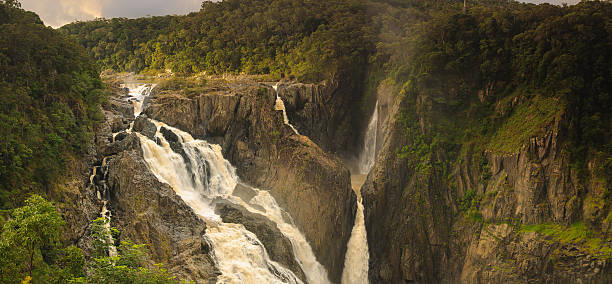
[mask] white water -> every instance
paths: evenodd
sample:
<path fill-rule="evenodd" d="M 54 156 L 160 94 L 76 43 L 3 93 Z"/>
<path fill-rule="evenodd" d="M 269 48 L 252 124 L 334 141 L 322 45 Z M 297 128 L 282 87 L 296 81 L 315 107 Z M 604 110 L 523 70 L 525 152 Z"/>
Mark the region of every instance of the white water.
<path fill-rule="evenodd" d="M 375 108 L 372 116 L 369 122 L 368 127 L 364 140 L 364 147 L 360 155 L 359 170 L 361 174 L 367 174 L 373 166 L 375 161 L 376 152 L 377 136 L 378 112 L 378 102 L 376 102 Z"/>
<path fill-rule="evenodd" d="M 254 189 L 257 193 L 248 203 L 237 197 L 231 195 L 238 182 L 238 178 L 232 165 L 223 158 L 220 146 L 191 138 L 189 134 L 165 125 L 159 122 L 153 121 L 159 127 L 155 137 L 160 141 L 160 145 L 144 136 L 139 134 L 145 160 L 151 170 L 160 181 L 168 183 L 175 191 L 194 211 L 198 215 L 209 224 L 205 235 L 212 244 L 215 261 L 222 274 L 218 279 L 218 283 L 301 283 L 302 281 L 289 270 L 270 259 L 264 247 L 254 234 L 245 229 L 243 225 L 223 223 L 218 215 L 214 213 L 213 199 L 221 198 L 242 206 L 250 211 L 264 215 L 277 224 L 282 233 L 291 241 L 295 256 L 310 283 L 329 283 L 325 269 L 317 262 L 310 246 L 304 237 L 294 225 L 284 222 L 282 210 L 268 192 Z M 179 154 L 174 152 L 159 130 L 162 126 L 172 131 L 178 136 L 188 162 Z"/>
<path fill-rule="evenodd" d="M 110 240 L 111 244 L 109 247 L 109 252 L 108 252 L 111 257 L 117 256 L 117 249 L 115 245 L 113 245 L 114 241 L 112 236 L 111 231 L 110 221 L 112 216 L 111 211 L 107 209 L 108 200 L 104 200 L 103 202 L 103 206 L 101 212 L 101 216 L 107 218 L 108 222 L 105 223 L 106 236 L 108 240 Z"/>
<path fill-rule="evenodd" d="M 354 226 L 347 247 L 347 251 L 345 257 L 345 263 L 342 278 L 342 284 L 363 283 L 368 283 L 368 267 L 369 255 L 367 239 L 367 232 L 365 226 L 363 207 L 361 194 L 360 190 L 364 180 L 364 175 L 367 175 L 373 166 L 375 161 L 376 155 L 377 129 L 378 119 L 378 102 L 377 102 L 372 116 L 369 122 L 364 141 L 364 146 L 360 154 L 359 165 L 358 164 L 359 173 L 351 176 L 354 191 L 357 196 L 358 202 L 358 208 Z"/>
<path fill-rule="evenodd" d="M 289 121 L 284 103 L 278 92 L 278 84 L 275 84 L 273 87 L 276 93 L 275 110 L 279 111 L 280 110 L 281 110 L 283 114 L 284 124 L 290 126 L 290 127 L 293 131 L 295 134 L 299 134 L 297 130 Z"/>
<path fill-rule="evenodd" d="M 151 92 L 156 85 L 157 84 L 139 84 L 133 83 L 131 84 L 122 84 L 121 87 L 125 87 L 129 89 L 129 96 L 128 101 L 131 101 L 134 107 L 134 117 L 138 117 L 143 109 L 143 103 L 145 98 L 151 94 Z"/>
<path fill-rule="evenodd" d="M 114 243 L 111 233 L 110 221 L 112 216 L 111 212 L 108 209 L 107 191 L 106 185 L 102 183 L 102 187 L 95 184 L 95 178 L 97 174 L 98 169 L 102 170 L 103 175 L 105 175 L 106 171 L 105 167 L 107 162 L 107 157 L 104 157 L 101 166 L 93 166 L 92 173 L 89 178 L 90 184 L 96 191 L 96 196 L 98 200 L 102 200 L 103 204 L 100 212 L 100 216 L 105 218 L 109 221 L 105 223 L 106 238 L 112 243 L 109 247 L 109 256 L 117 256 L 117 249 Z"/>

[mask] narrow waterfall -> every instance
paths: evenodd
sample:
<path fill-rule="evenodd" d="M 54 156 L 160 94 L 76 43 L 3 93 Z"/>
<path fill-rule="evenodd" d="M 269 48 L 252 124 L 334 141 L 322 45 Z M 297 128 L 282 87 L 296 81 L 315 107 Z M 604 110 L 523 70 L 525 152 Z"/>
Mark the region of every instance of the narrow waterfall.
<path fill-rule="evenodd" d="M 117 256 L 117 247 L 111 244 L 114 242 L 111 233 L 110 221 L 112 216 L 110 210 L 108 210 L 108 202 L 109 194 L 108 187 L 106 183 L 106 177 L 108 173 L 108 168 L 106 165 L 106 156 L 102 162 L 102 166 L 94 166 L 91 173 L 89 180 L 89 185 L 95 190 L 97 199 L 102 201 L 103 204 L 100 213 L 100 217 L 104 217 L 109 221 L 105 223 L 106 234 L 106 238 L 111 242 L 108 252 L 109 256 Z M 98 178 L 98 173 L 102 173 L 102 177 Z M 97 171 L 100 169 L 100 172 Z"/>
<path fill-rule="evenodd" d="M 284 103 L 284 102 L 280 96 L 278 90 L 278 84 L 275 84 L 273 87 L 276 93 L 275 110 L 279 111 L 280 110 L 281 110 L 283 114 L 284 124 L 290 126 L 290 127 L 293 131 L 295 134 L 299 134 L 297 130 L 289 121 Z"/>
<path fill-rule="evenodd" d="M 100 216 L 105 218 L 109 221 L 105 223 L 105 227 L 107 234 L 107 238 L 113 243 L 114 241 L 111 232 L 111 223 L 112 213 L 109 209 L 109 190 L 105 180 L 108 173 L 108 168 L 107 163 L 108 157 L 104 157 L 100 166 L 94 166 L 89 181 L 90 186 L 94 187 L 97 199 L 102 201 L 102 207 L 100 211 Z M 127 100 L 132 102 L 134 109 L 134 117 L 137 117 L 142 112 L 143 104 L 145 97 L 149 95 L 156 84 L 122 84 L 121 87 L 126 87 L 129 89 L 128 94 L 130 96 Z M 109 256 L 117 256 L 117 246 L 111 245 L 108 252 Z M 115 143 L 116 137 L 118 133 L 112 133 L 112 143 Z M 102 179 L 97 179 L 98 170 L 100 170 L 102 174 Z M 134 123 L 132 122 L 127 132 L 131 132 Z"/>
<path fill-rule="evenodd" d="M 357 283 L 368 283 L 368 268 L 369 255 L 367 239 L 367 232 L 365 226 L 361 189 L 367 175 L 373 166 L 376 158 L 377 128 L 378 120 L 378 101 L 368 125 L 364 141 L 364 145 L 359 157 L 358 173 L 352 173 L 351 178 L 352 187 L 357 196 L 358 206 L 357 213 L 353 229 L 348 243 L 342 279 L 342 284 Z"/>
<path fill-rule="evenodd" d="M 195 139 L 189 134 L 156 121 L 150 120 L 158 126 L 154 141 L 138 133 L 146 163 L 151 170 L 160 181 L 169 184 L 175 191 L 194 211 L 198 216 L 207 222 L 206 236 L 211 243 L 215 261 L 222 274 L 218 279 L 218 283 L 303 283 L 292 271 L 269 259 L 265 248 L 255 235 L 247 230 L 240 224 L 223 223 L 214 210 L 213 200 L 223 199 L 239 205 L 252 212 L 263 215 L 276 223 L 281 233 L 290 240 L 297 261 L 304 272 L 309 283 L 329 283 L 326 270 L 316 259 L 312 250 L 305 238 L 294 225 L 283 218 L 283 211 L 268 192 L 252 188 L 257 194 L 247 202 L 232 194 L 239 181 L 234 168 L 222 155 L 221 146 Z M 177 153 L 163 135 L 162 128 L 166 134 L 168 130 L 177 136 L 182 150 Z"/>
<path fill-rule="evenodd" d="M 359 168 L 360 174 L 367 174 L 373 166 L 375 161 L 376 153 L 377 136 L 378 114 L 378 101 L 377 101 L 371 118 L 370 119 L 364 140 L 364 144 L 362 152 L 360 153 L 359 164 Z"/>

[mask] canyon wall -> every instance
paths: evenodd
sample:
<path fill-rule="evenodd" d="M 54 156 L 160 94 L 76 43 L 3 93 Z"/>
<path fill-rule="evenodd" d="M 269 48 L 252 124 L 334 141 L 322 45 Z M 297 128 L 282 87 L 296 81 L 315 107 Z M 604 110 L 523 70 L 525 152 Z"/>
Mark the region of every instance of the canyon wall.
<path fill-rule="evenodd" d="M 217 143 L 222 146 L 225 157 L 235 166 L 242 181 L 256 187 L 270 191 L 281 207 L 288 211 L 296 225 L 304 234 L 311 245 L 319 261 L 327 268 L 332 281 L 338 282 L 342 271 L 347 240 L 350 236 L 356 208 L 355 197 L 350 187 L 350 174 L 339 159 L 325 152 L 306 136 L 295 134 L 289 126 L 284 124 L 282 111 L 274 111 L 276 94 L 273 88 L 266 85 L 248 82 L 232 84 L 221 90 L 205 92 L 190 98 L 173 91 L 159 91 L 148 101 L 144 112 L 147 116 L 188 132 L 213 143 Z"/>

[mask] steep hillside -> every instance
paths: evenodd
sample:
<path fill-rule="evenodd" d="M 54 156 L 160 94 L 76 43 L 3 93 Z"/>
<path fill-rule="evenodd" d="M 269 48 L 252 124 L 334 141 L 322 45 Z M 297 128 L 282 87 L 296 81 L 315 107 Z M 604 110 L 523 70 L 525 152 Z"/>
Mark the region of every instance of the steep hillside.
<path fill-rule="evenodd" d="M 0 157 L 0 207 L 4 209 L 18 206 L 31 193 L 61 194 L 58 183 L 70 178 L 69 166 L 81 167 L 82 156 L 88 151 L 87 147 L 94 125 L 102 119 L 99 107 L 105 96 L 98 69 L 83 49 L 60 33 L 44 26 L 36 14 L 19 9 L 15 4 L 1 2 L 0 7 L 0 136 Z"/>
<path fill-rule="evenodd" d="M 612 6 L 608 3 L 588 2 L 569 7 L 518 5 L 510 9 L 482 6 L 470 8 L 466 13 L 456 10 L 448 15 L 435 14 L 428 21 L 407 30 L 403 41 L 406 55 L 400 60 L 392 59 L 397 65 L 378 89 L 379 98 L 395 97 L 386 107 L 391 110 L 388 127 L 377 162 L 363 188 L 371 261 L 370 280 L 376 283 L 397 282 L 407 280 L 421 282 L 497 282 L 515 281 L 558 282 L 591 281 L 601 283 L 609 281 L 612 241 L 609 234 L 612 202 L 609 192 L 611 155 L 609 77 L 612 65 L 610 61 L 610 18 Z"/>

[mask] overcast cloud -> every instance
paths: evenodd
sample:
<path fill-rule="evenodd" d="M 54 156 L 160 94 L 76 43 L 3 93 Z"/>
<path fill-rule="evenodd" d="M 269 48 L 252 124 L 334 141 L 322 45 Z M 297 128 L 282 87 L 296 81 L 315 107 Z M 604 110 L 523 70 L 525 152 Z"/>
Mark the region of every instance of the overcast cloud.
<path fill-rule="evenodd" d="M 22 8 L 36 12 L 46 24 L 55 27 L 59 27 L 65 24 L 78 20 L 89 20 L 100 17 L 108 18 L 119 17 L 135 18 L 137 17 L 178 14 L 186 14 L 200 9 L 202 0 L 21 0 Z M 572 4 L 579 2 L 579 0 L 525 0 L 525 2 L 536 3 L 542 3 L 546 2 L 550 3 L 559 4 L 565 3 Z"/>
<path fill-rule="evenodd" d="M 108 18 L 121 17 L 133 18 L 142 17 L 149 15 L 154 16 L 160 15 L 185 14 L 190 12 L 199 11 L 202 0 L 20 0 L 22 7 L 26 10 L 34 11 L 39 15 L 46 25 L 57 27 L 78 20 L 89 20 L 100 17 Z"/>

